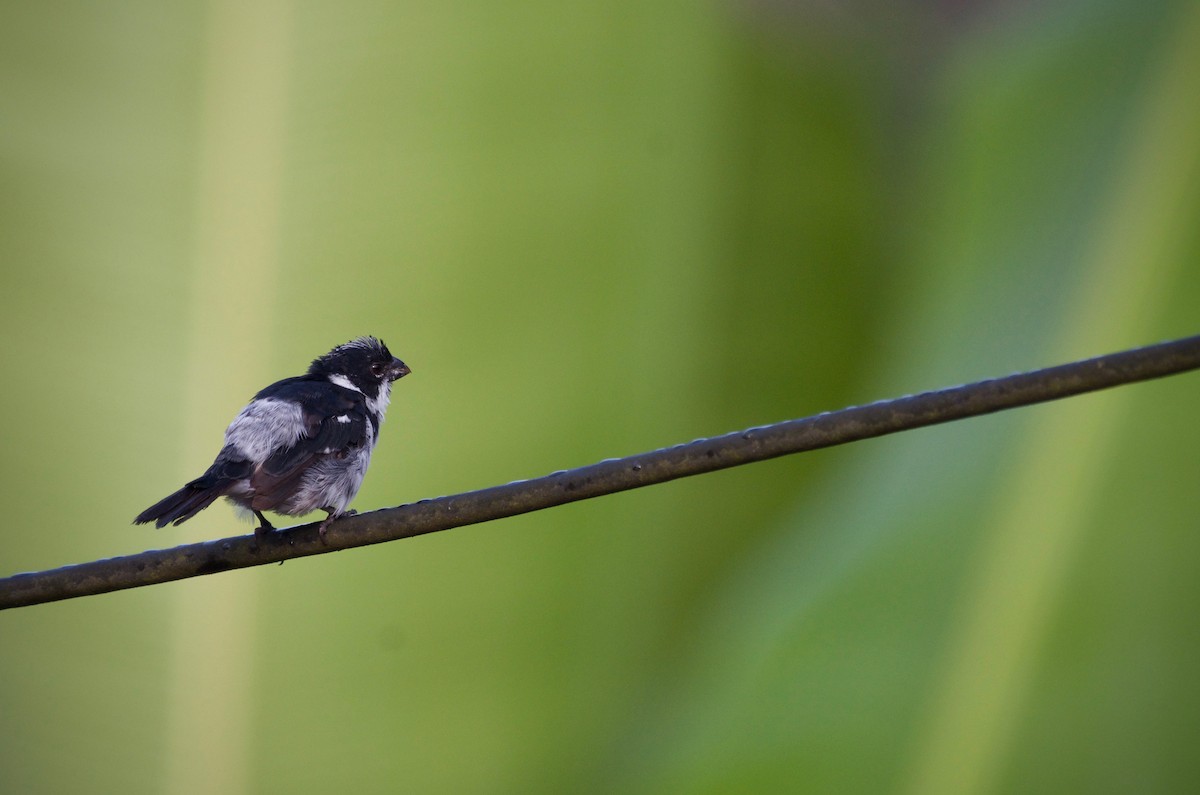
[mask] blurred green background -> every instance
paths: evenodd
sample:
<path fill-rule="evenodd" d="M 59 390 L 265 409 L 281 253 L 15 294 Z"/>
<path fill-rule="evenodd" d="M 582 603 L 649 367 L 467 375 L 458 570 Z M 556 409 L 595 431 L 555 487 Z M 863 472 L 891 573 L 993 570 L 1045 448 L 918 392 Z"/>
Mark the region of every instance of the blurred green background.
<path fill-rule="evenodd" d="M 356 508 L 365 510 L 519 479 L 726 431 L 1195 333 L 1200 284 L 1200 5 L 1188 0 L 637 3 L 15 2 L 0 4 L 0 254 L 4 372 L 0 575 L 250 531 L 223 503 L 178 529 L 132 527 L 132 515 L 207 467 L 228 421 L 255 391 L 354 335 L 376 333 L 409 363 Z M 1200 780 L 1200 546 L 1195 375 L 719 473 L 410 541 L 0 614 L 0 792 L 121 792 L 838 793 L 1183 792 Z"/>

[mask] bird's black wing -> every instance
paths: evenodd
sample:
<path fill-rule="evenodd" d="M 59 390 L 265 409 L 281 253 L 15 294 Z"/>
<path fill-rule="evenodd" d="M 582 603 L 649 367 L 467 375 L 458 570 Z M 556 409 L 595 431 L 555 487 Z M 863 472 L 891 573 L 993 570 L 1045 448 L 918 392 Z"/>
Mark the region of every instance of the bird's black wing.
<path fill-rule="evenodd" d="M 280 382 L 260 392 L 256 399 L 269 398 L 294 402 L 300 406 L 306 431 L 295 443 L 272 454 L 251 474 L 251 485 L 264 502 L 273 502 L 272 494 L 282 501 L 293 491 L 303 474 L 316 462 L 327 457 L 345 457 L 348 453 L 369 443 L 367 409 L 364 398 L 360 393 L 340 387 L 322 379 L 309 379 L 301 377 Z"/>

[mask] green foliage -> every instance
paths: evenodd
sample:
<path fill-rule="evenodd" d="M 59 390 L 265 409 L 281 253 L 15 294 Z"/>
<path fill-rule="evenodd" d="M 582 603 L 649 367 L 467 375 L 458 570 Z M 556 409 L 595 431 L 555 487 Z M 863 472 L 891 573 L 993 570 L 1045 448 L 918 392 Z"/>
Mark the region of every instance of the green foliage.
<path fill-rule="evenodd" d="M 1192 3 L 901 4 L 877 20 L 857 4 L 298 4 L 9 4 L 0 10 L 0 242 L 5 302 L 4 574 L 247 531 L 222 504 L 179 529 L 131 527 L 132 515 L 207 465 L 226 422 L 254 391 L 350 336 L 375 333 L 409 364 L 357 507 L 362 510 L 499 483 L 747 426 L 1194 333 L 1200 208 L 1200 16 Z M 1180 792 L 1196 780 L 1200 649 L 1194 377 L 1184 377 L 744 468 L 412 541 L 0 614 L 0 792 L 166 792 Z"/>

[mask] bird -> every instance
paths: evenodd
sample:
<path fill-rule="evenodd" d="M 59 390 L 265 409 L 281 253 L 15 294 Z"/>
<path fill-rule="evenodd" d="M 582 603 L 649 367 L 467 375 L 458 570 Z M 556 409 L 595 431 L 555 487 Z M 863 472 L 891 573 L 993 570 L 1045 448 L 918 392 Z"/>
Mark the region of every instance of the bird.
<path fill-rule="evenodd" d="M 179 525 L 222 497 L 257 517 L 256 536 L 276 530 L 263 514 L 264 510 L 287 516 L 300 516 L 319 509 L 328 512 L 318 529 L 322 541 L 331 522 L 356 512 L 347 508 L 361 487 L 389 403 L 393 382 L 412 372 L 379 338 L 365 335 L 340 345 L 314 360 L 304 375 L 279 380 L 258 392 L 227 427 L 220 452 L 206 472 L 137 515 L 133 524 Z"/>

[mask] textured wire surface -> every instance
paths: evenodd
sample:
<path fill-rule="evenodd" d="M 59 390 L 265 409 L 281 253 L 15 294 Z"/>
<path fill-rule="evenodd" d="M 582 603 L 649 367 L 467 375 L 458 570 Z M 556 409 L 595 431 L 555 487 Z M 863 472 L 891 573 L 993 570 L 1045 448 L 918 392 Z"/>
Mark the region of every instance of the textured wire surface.
<path fill-rule="evenodd" d="M 315 523 L 284 529 L 266 538 L 246 535 L 0 578 L 0 610 L 149 585 L 416 536 L 548 508 L 554 506 L 772 458 L 1063 398 L 1200 368 L 1200 335 L 1061 365 L 761 426 L 526 480 L 348 517 L 331 525 L 323 541 Z"/>

